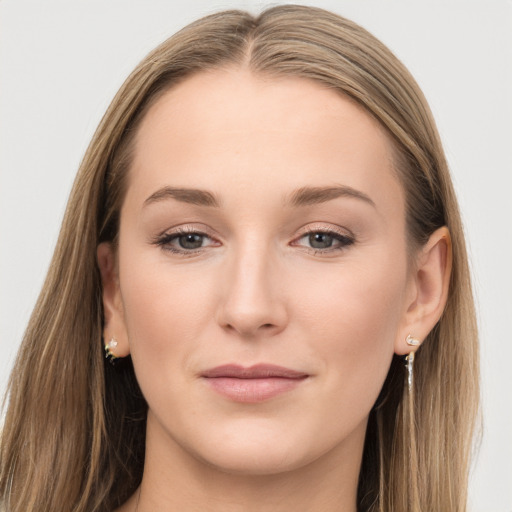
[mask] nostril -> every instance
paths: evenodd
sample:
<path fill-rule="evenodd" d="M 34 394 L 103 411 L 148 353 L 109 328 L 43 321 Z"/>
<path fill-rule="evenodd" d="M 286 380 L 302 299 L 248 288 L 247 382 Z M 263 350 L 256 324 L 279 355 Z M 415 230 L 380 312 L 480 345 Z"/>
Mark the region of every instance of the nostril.
<path fill-rule="evenodd" d="M 225 329 L 232 332 L 236 332 L 242 335 L 251 337 L 257 335 L 257 333 L 268 335 L 273 333 L 278 330 L 278 326 L 274 323 L 263 323 L 258 326 L 254 325 L 245 325 L 241 323 L 226 323 L 224 326 Z"/>

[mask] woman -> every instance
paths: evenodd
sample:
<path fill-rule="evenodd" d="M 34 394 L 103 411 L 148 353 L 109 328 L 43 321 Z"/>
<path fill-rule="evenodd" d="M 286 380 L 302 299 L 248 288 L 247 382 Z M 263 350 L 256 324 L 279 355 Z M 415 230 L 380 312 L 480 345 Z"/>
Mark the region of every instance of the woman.
<path fill-rule="evenodd" d="M 424 98 L 407 71 L 381 43 L 355 24 L 320 9 L 285 5 L 267 10 L 256 18 L 234 10 L 198 20 L 165 42 L 138 66 L 113 100 L 86 154 L 73 189 L 50 272 L 26 334 L 10 383 L 10 401 L 2 437 L 0 491 L 8 511 L 50 510 L 143 512 L 152 510 L 465 511 L 467 476 L 478 393 L 476 328 L 465 248 L 457 205 L 438 135 Z"/>

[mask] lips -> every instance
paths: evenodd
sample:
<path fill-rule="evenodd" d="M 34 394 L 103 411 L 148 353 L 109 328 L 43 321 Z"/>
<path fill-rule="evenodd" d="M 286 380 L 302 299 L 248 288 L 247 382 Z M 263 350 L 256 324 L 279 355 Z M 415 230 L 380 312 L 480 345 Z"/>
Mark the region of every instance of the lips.
<path fill-rule="evenodd" d="M 267 364 L 260 364 L 249 367 L 230 364 L 216 367 L 203 372 L 201 376 L 214 391 L 235 402 L 254 403 L 265 401 L 292 390 L 308 378 L 308 374 L 284 367 Z"/>

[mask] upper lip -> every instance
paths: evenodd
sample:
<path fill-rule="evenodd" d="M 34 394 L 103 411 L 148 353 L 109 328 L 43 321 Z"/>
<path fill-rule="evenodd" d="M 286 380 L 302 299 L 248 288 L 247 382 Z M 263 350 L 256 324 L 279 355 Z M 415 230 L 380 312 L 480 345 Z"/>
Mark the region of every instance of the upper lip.
<path fill-rule="evenodd" d="M 258 364 L 248 367 L 246 367 L 234 364 L 227 364 L 208 369 L 201 374 L 202 377 L 211 378 L 218 378 L 222 377 L 229 378 L 249 379 L 278 378 L 298 379 L 307 377 L 309 374 L 288 368 L 271 364 Z"/>

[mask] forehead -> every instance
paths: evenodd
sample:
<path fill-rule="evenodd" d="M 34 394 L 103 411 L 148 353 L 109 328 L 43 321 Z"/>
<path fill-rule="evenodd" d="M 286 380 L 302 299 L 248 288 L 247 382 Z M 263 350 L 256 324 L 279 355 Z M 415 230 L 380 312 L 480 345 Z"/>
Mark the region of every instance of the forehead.
<path fill-rule="evenodd" d="M 139 201 L 151 194 L 156 188 L 167 185 L 206 188 L 221 193 L 236 190 L 267 197 L 276 196 L 288 189 L 306 186 L 341 184 L 362 190 L 369 195 L 391 195 L 400 203 L 402 192 L 393 168 L 393 144 L 382 126 L 354 101 L 314 81 L 293 77 L 279 78 L 256 75 L 246 69 L 224 69 L 195 74 L 163 94 L 151 107 L 142 121 L 137 134 L 129 190 L 140 193 Z"/>

